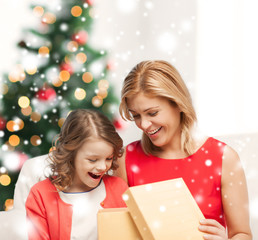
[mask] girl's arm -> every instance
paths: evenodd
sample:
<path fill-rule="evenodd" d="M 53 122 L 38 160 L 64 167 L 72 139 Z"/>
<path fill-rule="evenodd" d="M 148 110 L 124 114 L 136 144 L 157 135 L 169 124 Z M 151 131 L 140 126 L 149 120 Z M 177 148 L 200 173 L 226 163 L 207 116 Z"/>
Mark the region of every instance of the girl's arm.
<path fill-rule="evenodd" d="M 223 156 L 222 173 L 222 190 L 222 200 L 226 221 L 228 232 L 228 236 L 226 236 L 226 232 L 224 228 L 217 221 L 209 219 L 203 220 L 200 230 L 204 232 L 204 239 L 209 239 L 213 240 L 217 239 L 246 240 L 251 240 L 252 236 L 249 221 L 249 215 L 248 194 L 246 181 L 244 171 L 242 167 L 241 162 L 237 153 L 233 149 L 226 145 Z"/>
<path fill-rule="evenodd" d="M 43 240 L 48 240 L 50 239 L 49 234 L 48 225 L 46 217 L 46 213 L 45 210 L 44 205 L 37 191 L 34 192 L 32 187 L 32 189 L 30 192 L 25 205 L 26 209 L 27 218 L 28 234 L 28 239 L 31 240 L 36 240 L 34 239 Z"/>
<path fill-rule="evenodd" d="M 125 160 L 126 156 L 126 151 L 125 149 L 123 156 L 117 159 L 117 162 L 119 166 L 118 169 L 117 168 L 114 172 L 114 176 L 115 176 L 122 178 L 127 184 L 128 182 L 126 170 Z"/>

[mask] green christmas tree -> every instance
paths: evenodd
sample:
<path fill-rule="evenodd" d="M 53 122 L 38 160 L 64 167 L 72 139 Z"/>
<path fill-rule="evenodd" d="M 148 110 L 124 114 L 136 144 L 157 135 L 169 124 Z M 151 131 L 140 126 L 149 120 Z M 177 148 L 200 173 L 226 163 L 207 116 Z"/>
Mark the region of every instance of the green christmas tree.
<path fill-rule="evenodd" d="M 94 9 L 90 0 L 63 0 L 58 1 L 43 1 L 44 5 L 35 4 L 31 6 L 32 12 L 39 23 L 34 27 L 24 31 L 24 39 L 17 44 L 22 53 L 21 59 L 9 73 L 3 76 L 1 89 L 0 130 L 1 155 L 0 160 L 0 208 L 7 210 L 13 197 L 14 187 L 22 164 L 28 158 L 48 153 L 51 149 L 53 139 L 59 132 L 65 118 L 71 110 L 78 108 L 98 109 L 114 121 L 117 110 L 118 100 L 107 78 L 111 67 L 105 51 L 97 50 L 90 46 L 90 33 L 92 28 Z"/>

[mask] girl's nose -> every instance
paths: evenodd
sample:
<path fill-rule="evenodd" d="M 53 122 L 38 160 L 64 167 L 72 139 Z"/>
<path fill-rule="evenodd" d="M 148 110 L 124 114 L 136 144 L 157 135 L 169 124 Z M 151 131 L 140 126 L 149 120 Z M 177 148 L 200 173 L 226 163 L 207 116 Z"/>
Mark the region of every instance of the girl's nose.
<path fill-rule="evenodd" d="M 96 167 L 97 170 L 101 172 L 101 171 L 105 171 L 106 169 L 106 161 L 105 160 L 101 160 L 99 161 L 98 162 L 98 163 Z"/>

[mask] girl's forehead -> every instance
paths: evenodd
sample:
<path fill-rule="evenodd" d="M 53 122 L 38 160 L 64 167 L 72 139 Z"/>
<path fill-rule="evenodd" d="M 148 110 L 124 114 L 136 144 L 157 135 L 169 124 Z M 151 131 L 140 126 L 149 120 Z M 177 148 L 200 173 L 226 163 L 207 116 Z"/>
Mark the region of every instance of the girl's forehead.
<path fill-rule="evenodd" d="M 112 154 L 114 149 L 113 148 L 112 144 L 105 140 L 100 138 L 88 138 L 84 143 L 79 150 L 79 152 L 81 152 L 93 155 L 94 154 L 98 155 L 96 154 L 102 155 L 100 154 L 105 154 L 109 155 Z"/>

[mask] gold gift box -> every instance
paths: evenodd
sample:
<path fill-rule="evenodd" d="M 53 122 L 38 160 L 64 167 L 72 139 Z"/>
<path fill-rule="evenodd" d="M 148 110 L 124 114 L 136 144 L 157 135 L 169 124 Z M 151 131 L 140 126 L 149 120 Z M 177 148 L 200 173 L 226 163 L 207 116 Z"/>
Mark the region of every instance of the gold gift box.
<path fill-rule="evenodd" d="M 99 210 L 97 217 L 98 221 L 98 240 L 142 240 L 142 238 L 136 226 L 131 217 L 127 208 L 111 208 L 109 209 L 103 209 Z"/>
<path fill-rule="evenodd" d="M 141 235 L 144 240 L 167 240 L 171 239 L 178 240 L 203 240 L 203 234 L 198 230 L 199 222 L 204 217 L 198 206 L 182 178 L 131 187 L 124 193 L 123 197 L 132 217 Z"/>

